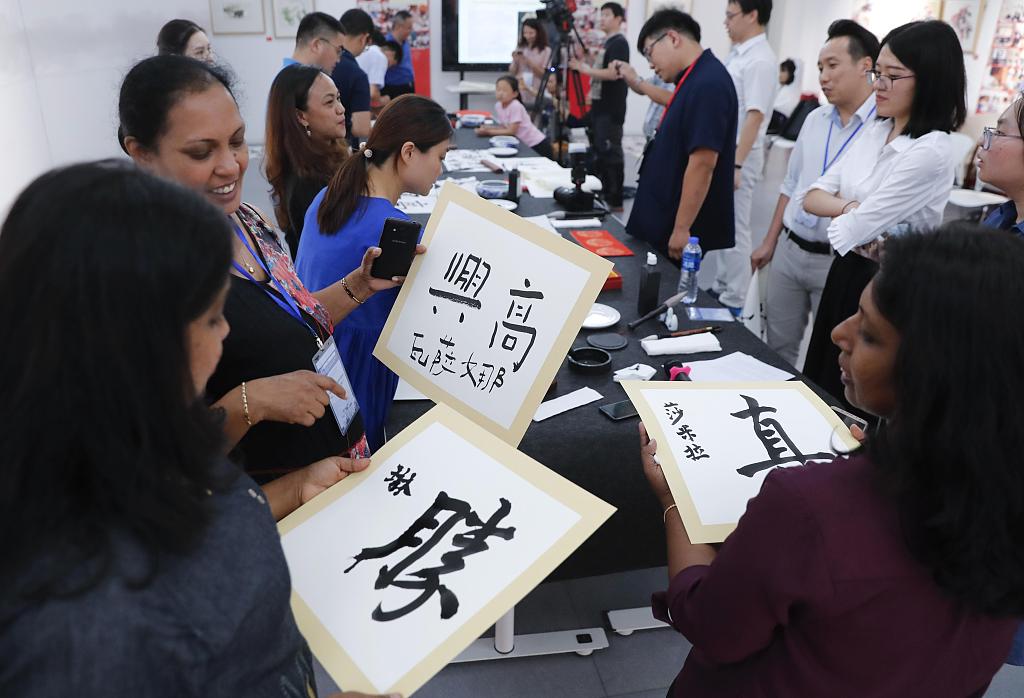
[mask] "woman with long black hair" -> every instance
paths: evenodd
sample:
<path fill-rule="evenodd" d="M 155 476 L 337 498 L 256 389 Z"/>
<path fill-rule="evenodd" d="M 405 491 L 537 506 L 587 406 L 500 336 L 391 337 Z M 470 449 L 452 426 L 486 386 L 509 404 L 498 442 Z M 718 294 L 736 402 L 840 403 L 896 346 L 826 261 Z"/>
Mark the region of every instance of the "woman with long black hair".
<path fill-rule="evenodd" d="M 719 548 L 691 544 L 655 455 L 658 445 L 641 430 L 641 452 L 645 474 L 662 507 L 668 546 L 669 589 L 654 598 L 655 614 L 687 637 L 694 646 L 671 691 L 674 696 L 981 696 L 1006 657 L 1024 609 L 1024 486 L 1022 413 L 1024 328 L 1005 319 L 1005 308 L 1024 304 L 1024 240 L 959 222 L 932 233 L 910 233 L 887 240 L 879 272 L 860 295 L 857 312 L 832 330 L 846 399 L 882 421 L 856 452 L 835 459 L 771 471 L 733 532 Z"/>

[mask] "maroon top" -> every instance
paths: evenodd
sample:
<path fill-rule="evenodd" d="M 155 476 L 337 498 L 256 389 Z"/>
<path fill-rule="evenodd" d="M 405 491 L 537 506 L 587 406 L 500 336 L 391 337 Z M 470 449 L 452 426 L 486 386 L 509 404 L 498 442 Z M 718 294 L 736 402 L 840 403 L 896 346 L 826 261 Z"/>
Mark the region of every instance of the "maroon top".
<path fill-rule="evenodd" d="M 853 696 L 860 698 L 888 696 L 980 696 L 1007 656 L 1019 619 L 996 619 L 969 611 L 939 590 L 926 569 L 912 558 L 902 539 L 894 505 L 877 490 L 868 458 L 858 456 L 772 471 L 712 564 L 687 567 L 672 580 L 668 591 L 653 595 L 654 616 L 672 625 L 692 642 L 693 648 L 673 685 L 672 696 L 700 697 Z"/>

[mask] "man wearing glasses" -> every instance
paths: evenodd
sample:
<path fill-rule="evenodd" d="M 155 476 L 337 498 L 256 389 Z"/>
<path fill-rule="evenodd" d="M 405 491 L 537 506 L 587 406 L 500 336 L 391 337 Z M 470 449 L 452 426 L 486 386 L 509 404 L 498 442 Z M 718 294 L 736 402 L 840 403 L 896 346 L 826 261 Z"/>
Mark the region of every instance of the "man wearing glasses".
<path fill-rule="evenodd" d="M 297 30 L 295 47 L 292 56 L 283 59 L 283 67 L 296 63 L 318 67 L 327 75 L 331 74 L 343 54 L 342 37 L 342 27 L 339 21 L 333 17 L 322 12 L 312 12 L 303 17 Z"/>
<path fill-rule="evenodd" d="M 735 196 L 735 247 L 714 253 L 717 271 L 712 293 L 737 315 L 743 306 L 751 274 L 749 259 L 752 245 L 750 221 L 754 188 L 761 177 L 764 160 L 763 139 L 766 133 L 778 86 L 778 60 L 768 44 L 765 32 L 772 10 L 772 0 L 731 0 L 726 4 L 725 27 L 733 45 L 725 65 L 733 79 L 739 103 L 734 180 Z"/>
<path fill-rule="evenodd" d="M 700 26 L 689 15 L 675 9 L 663 9 L 654 13 L 641 30 L 637 46 L 661 79 L 677 85 L 641 163 L 637 195 L 627 226 L 628 234 L 646 241 L 677 264 L 691 235 L 699 237 L 702 250 L 719 250 L 731 247 L 734 242 L 733 185 L 734 158 L 738 108 L 736 92 L 728 72 L 710 50 L 704 50 L 700 44 Z M 635 83 L 638 79 L 634 70 L 624 63 L 617 63 L 616 68 L 627 82 Z"/>
<path fill-rule="evenodd" d="M 876 112 L 875 96 L 864 74 L 872 70 L 879 51 L 878 38 L 853 20 L 841 19 L 832 24 L 818 58 L 819 82 L 829 105 L 818 108 L 807 116 L 792 151 L 775 212 L 762 244 L 751 255 L 750 263 L 753 271 L 770 263 L 764 306 L 766 317 L 767 343 L 792 365 L 796 364 L 808 317 L 816 314 L 833 258 L 828 236 L 829 218 L 817 217 L 803 210 L 803 199 L 810 186 L 839 162 L 874 120 Z"/>

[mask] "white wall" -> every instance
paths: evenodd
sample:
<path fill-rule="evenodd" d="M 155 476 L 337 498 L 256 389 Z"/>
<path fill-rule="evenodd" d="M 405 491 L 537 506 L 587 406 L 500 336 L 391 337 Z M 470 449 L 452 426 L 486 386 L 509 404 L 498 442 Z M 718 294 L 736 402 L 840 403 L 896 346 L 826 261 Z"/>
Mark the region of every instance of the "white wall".
<path fill-rule="evenodd" d="M 121 0 L 0 0 L 0 88 L 5 99 L 0 114 L 0 218 L 16 195 L 30 180 L 50 167 L 76 161 L 122 155 L 115 138 L 117 90 L 124 74 L 134 62 L 155 52 L 155 35 L 165 21 L 174 17 L 189 18 L 208 28 L 210 20 L 209 0 L 178 0 L 160 4 Z M 251 143 L 263 142 L 265 96 L 284 56 L 291 55 L 293 40 L 264 35 L 212 36 L 216 52 L 237 74 L 239 99 Z M 817 91 L 815 60 L 829 23 L 836 18 L 849 16 L 854 0 L 777 0 L 768 36 L 780 59 L 794 55 L 805 61 L 804 90 Z M 723 25 L 726 0 L 692 0 L 692 14 L 702 27 L 703 44 L 724 60 L 730 46 Z M 458 73 L 442 73 L 440 46 L 441 19 L 440 0 L 429 0 L 434 48 L 431 53 L 431 79 L 434 98 L 453 111 L 458 105 L 458 97 L 444 88 L 458 83 Z M 978 57 L 967 56 L 969 112 L 973 112 L 1001 2 L 987 2 L 978 42 Z M 645 18 L 647 0 L 629 0 L 627 10 L 627 34 L 631 47 L 631 61 L 643 76 L 651 74 L 646 62 L 635 50 L 636 39 Z M 640 133 L 648 100 L 630 93 L 625 132 Z M 317 0 L 317 8 L 336 16 L 354 5 L 354 0 Z M 994 118 L 970 118 L 966 130 L 973 135 Z M 491 108 L 493 96 L 472 96 L 472 107 Z M 265 25 L 272 35 L 271 0 L 265 0 Z M 469 79 L 493 81 L 498 74 L 466 74 Z"/>

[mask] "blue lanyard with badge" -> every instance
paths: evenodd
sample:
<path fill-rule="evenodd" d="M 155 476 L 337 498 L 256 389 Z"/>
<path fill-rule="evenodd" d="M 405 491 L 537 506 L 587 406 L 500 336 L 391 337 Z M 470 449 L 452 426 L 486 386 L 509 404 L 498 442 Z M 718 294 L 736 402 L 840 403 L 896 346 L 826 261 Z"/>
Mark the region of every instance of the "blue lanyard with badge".
<path fill-rule="evenodd" d="M 869 113 L 865 119 L 861 121 L 853 132 L 843 143 L 830 162 L 828 157 L 833 129 L 835 121 L 830 120 L 828 134 L 824 151 L 821 175 L 822 177 L 839 158 L 848 146 L 857 135 L 867 121 L 874 115 L 876 108 L 873 106 Z M 812 229 L 817 227 L 819 217 L 809 213 L 801 207 L 797 210 L 796 219 L 800 224 L 806 228 Z"/>
<path fill-rule="evenodd" d="M 234 226 L 235 233 L 279 293 L 275 293 L 255 279 L 251 273 L 233 259 L 232 265 L 239 273 L 262 289 L 273 301 L 287 313 L 297 320 L 312 333 L 319 348 L 311 361 L 318 374 L 332 378 L 344 388 L 347 397 L 343 399 L 328 391 L 332 411 L 342 435 L 345 435 L 359 409 L 357 400 L 336 346 L 333 336 L 329 337 L 326 342 L 321 339 L 318 332 L 305 321 L 294 298 L 272 274 L 260 255 L 256 253 L 246 237 L 238 227 Z"/>

